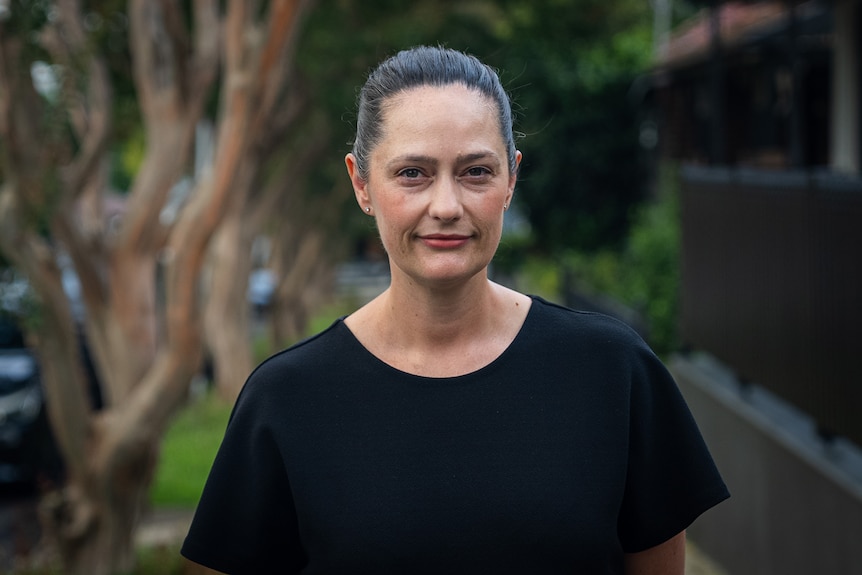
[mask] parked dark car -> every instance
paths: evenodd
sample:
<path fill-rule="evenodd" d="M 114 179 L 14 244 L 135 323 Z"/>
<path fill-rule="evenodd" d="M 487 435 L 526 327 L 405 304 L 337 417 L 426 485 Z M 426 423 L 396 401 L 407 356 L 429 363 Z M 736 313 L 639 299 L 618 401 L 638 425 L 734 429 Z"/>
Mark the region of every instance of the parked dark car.
<path fill-rule="evenodd" d="M 42 390 L 38 363 L 32 351 L 25 344 L 23 333 L 12 317 L 0 314 L 0 483 L 34 483 L 38 481 L 55 479 L 59 471 L 59 461 L 47 417 Z"/>

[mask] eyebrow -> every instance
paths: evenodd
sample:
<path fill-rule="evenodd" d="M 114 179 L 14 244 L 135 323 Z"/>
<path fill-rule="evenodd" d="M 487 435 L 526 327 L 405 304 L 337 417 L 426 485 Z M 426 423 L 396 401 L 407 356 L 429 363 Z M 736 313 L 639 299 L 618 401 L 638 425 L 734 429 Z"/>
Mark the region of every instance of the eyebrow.
<path fill-rule="evenodd" d="M 386 164 L 390 168 L 405 163 L 413 163 L 428 164 L 436 166 L 439 162 L 435 157 L 418 154 L 407 154 L 396 157 Z M 456 159 L 456 164 L 461 164 L 490 158 L 499 164 L 500 161 L 496 153 L 490 151 L 482 151 L 459 155 Z"/>

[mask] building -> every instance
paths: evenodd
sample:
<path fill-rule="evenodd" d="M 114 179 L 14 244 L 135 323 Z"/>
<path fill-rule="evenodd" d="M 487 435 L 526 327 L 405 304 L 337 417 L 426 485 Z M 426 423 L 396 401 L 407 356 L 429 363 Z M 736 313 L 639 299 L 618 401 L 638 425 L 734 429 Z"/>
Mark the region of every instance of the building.
<path fill-rule="evenodd" d="M 676 30 L 659 49 L 651 95 L 659 119 L 661 156 L 680 164 L 682 245 L 681 333 L 691 353 L 674 358 L 671 365 L 733 494 L 731 499 L 692 526 L 692 537 L 733 575 L 862 573 L 862 305 L 862 24 L 862 0 L 788 0 L 784 2 L 714 2 Z"/>

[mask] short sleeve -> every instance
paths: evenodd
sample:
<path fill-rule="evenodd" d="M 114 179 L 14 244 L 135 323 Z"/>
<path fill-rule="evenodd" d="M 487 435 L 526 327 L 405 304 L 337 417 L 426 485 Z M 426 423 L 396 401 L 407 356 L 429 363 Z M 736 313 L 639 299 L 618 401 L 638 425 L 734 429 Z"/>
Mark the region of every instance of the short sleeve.
<path fill-rule="evenodd" d="M 684 530 L 703 512 L 729 497 L 729 493 L 716 467 L 692 415 L 671 375 L 657 357 L 644 346 L 637 352 L 632 369 L 629 422 L 629 451 L 624 500 L 618 522 L 619 537 L 625 552 L 638 552 L 662 543 Z"/>
<path fill-rule="evenodd" d="M 252 385 L 254 376 L 246 385 L 233 411 L 223 440 L 214 462 L 181 552 L 186 558 L 216 570 L 235 575 L 269 573 L 298 573 L 305 561 L 298 533 L 296 514 L 287 473 L 270 425 L 270 416 L 267 411 L 275 409 L 274 403 Z"/>

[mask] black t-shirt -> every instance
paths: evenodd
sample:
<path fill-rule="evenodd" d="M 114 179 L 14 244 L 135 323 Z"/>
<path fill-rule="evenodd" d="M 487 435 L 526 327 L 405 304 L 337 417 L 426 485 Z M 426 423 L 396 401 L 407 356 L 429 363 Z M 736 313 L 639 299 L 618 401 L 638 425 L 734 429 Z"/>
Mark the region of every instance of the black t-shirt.
<path fill-rule="evenodd" d="M 535 298 L 524 324 L 511 346 L 492 363 L 470 374 L 445 379 L 406 374 L 382 362 L 364 348 L 340 319 L 320 334 L 268 359 L 254 371 L 241 393 L 181 553 L 189 559 L 231 574 L 291 573 L 314 574 L 494 574 L 622 573 L 622 552 L 638 552 L 663 542 L 685 529 L 701 513 L 729 496 L 679 391 L 663 365 L 636 334 L 624 324 L 600 314 L 575 312 Z"/>

